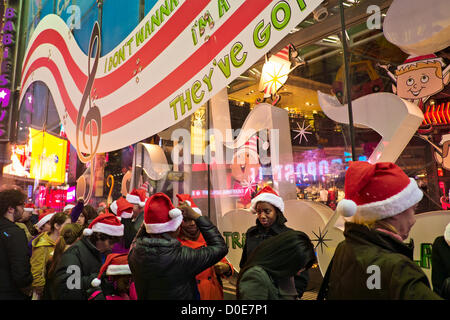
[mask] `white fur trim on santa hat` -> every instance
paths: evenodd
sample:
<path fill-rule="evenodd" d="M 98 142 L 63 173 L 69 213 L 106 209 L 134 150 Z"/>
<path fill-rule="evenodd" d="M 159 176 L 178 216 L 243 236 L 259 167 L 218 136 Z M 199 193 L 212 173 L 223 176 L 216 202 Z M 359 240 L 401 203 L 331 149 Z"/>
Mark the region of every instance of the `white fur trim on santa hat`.
<path fill-rule="evenodd" d="M 31 212 L 32 212 L 36 209 L 33 208 L 26 207 L 25 206 L 24 211 Z"/>
<path fill-rule="evenodd" d="M 67 204 L 63 209 L 63 211 L 70 210 L 76 206 L 72 204 Z"/>
<path fill-rule="evenodd" d="M 39 229 L 47 223 L 54 215 L 54 213 L 50 214 L 48 214 L 45 216 L 34 225 Z"/>
<path fill-rule="evenodd" d="M 117 212 L 118 206 L 116 201 L 113 201 L 110 206 L 110 210 L 116 215 L 117 215 Z"/>
<path fill-rule="evenodd" d="M 368 221 L 376 220 L 380 220 L 394 216 L 410 208 L 419 202 L 423 198 L 423 193 L 414 179 L 410 178 L 410 183 L 399 193 L 387 199 L 380 201 L 357 206 L 357 210 L 356 215 Z"/>
<path fill-rule="evenodd" d="M 336 209 L 336 210 L 340 216 L 341 215 L 345 217 L 349 217 L 354 216 L 357 210 L 357 206 L 355 202 L 351 200 L 345 199 L 343 199 L 338 202 Z"/>
<path fill-rule="evenodd" d="M 100 286 L 101 282 L 101 280 L 97 278 L 95 278 L 91 281 L 91 285 L 92 287 L 96 287 Z"/>
<path fill-rule="evenodd" d="M 124 232 L 124 226 L 123 224 L 119 225 L 114 225 L 98 222 L 93 225 L 92 229 L 88 228 L 87 228 L 83 230 L 83 234 L 88 236 L 95 232 L 103 233 L 112 236 L 119 236 L 117 237 L 123 236 Z"/>
<path fill-rule="evenodd" d="M 131 273 L 131 271 L 128 264 L 124 265 L 110 265 L 108 266 L 106 271 L 106 275 L 130 275 Z"/>
<path fill-rule="evenodd" d="M 172 218 L 171 220 L 165 223 L 145 224 L 146 231 L 151 234 L 158 234 L 168 232 L 172 232 L 176 231 L 181 224 L 183 220 L 183 216 L 181 210 L 176 208 L 169 211 L 169 216 L 173 217 Z M 178 215 L 176 210 L 178 210 L 179 214 Z M 172 216 L 171 214 L 172 211 Z"/>
<path fill-rule="evenodd" d="M 202 215 L 202 214 L 201 210 L 197 207 L 196 207 L 191 208 L 197 213 L 200 215 Z"/>
<path fill-rule="evenodd" d="M 251 209 L 254 211 L 258 202 L 267 202 L 278 208 L 283 214 L 284 212 L 284 203 L 282 198 L 272 193 L 266 192 L 260 194 L 251 200 Z"/>
<path fill-rule="evenodd" d="M 121 218 L 127 219 L 132 218 L 133 214 L 133 212 L 122 212 L 121 214 Z"/>
<path fill-rule="evenodd" d="M 144 207 L 145 206 L 145 202 L 141 202 L 140 199 L 140 197 L 136 195 L 127 194 L 126 196 L 126 200 L 130 203 L 132 204 L 136 204 L 140 206 L 140 207 Z"/>
<path fill-rule="evenodd" d="M 444 238 L 448 245 L 450 246 L 450 222 L 446 227 L 444 234 Z"/>

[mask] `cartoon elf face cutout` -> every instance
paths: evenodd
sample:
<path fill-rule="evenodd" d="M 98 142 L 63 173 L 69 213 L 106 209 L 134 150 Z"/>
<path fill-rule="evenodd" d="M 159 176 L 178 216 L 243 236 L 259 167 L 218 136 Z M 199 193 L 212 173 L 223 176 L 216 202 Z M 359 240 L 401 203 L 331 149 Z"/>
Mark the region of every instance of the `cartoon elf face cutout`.
<path fill-rule="evenodd" d="M 420 63 L 414 66 L 396 71 L 397 77 L 397 88 L 393 87 L 394 93 L 403 98 L 413 100 L 427 98 L 438 93 L 443 90 L 449 79 L 449 73 L 443 78 L 441 64 L 437 62 L 435 63 Z"/>
<path fill-rule="evenodd" d="M 402 64 L 398 66 L 395 72 L 395 75 L 391 73 L 386 65 L 378 65 L 386 70 L 388 74 L 395 83 L 392 85 L 393 93 L 404 99 L 408 100 L 415 103 L 420 106 L 430 97 L 442 91 L 449 82 L 450 78 L 450 66 L 443 70 L 444 64 L 443 60 L 434 54 L 428 54 L 430 55 L 418 56 L 411 56 Z"/>
<path fill-rule="evenodd" d="M 254 153 L 246 151 L 247 152 L 241 152 L 237 153 L 233 159 L 233 163 L 231 165 L 231 169 L 233 178 L 240 182 L 247 181 L 251 180 L 253 176 L 259 172 L 260 164 L 258 155 Z"/>

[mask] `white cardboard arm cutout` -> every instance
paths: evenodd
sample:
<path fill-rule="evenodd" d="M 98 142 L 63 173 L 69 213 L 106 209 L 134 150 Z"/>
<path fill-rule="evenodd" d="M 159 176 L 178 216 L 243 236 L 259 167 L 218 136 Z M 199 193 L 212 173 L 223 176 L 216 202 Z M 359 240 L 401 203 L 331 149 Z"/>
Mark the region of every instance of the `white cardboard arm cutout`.
<path fill-rule="evenodd" d="M 419 127 L 423 120 L 423 115 L 419 107 L 412 103 L 400 98 L 392 93 L 374 93 L 357 99 L 352 102 L 353 117 L 355 126 L 363 126 L 368 127 L 374 130 L 383 137 L 369 158 L 369 163 L 384 162 L 396 162 L 399 156 Z M 349 122 L 347 105 L 341 105 L 336 98 L 318 91 L 318 97 L 321 108 L 328 117 L 336 122 L 348 124 Z"/>

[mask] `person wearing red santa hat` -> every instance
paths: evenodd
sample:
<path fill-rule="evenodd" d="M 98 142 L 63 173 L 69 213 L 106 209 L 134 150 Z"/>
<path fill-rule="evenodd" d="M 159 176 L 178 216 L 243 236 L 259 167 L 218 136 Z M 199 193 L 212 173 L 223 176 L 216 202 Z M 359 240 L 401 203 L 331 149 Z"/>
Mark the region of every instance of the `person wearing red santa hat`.
<path fill-rule="evenodd" d="M 424 195 L 413 178 L 409 178 L 395 163 L 383 162 L 373 164 L 359 161 L 350 163 L 345 176 L 345 198 L 338 203 L 336 211 L 348 219 L 345 225 L 344 234 L 345 240 L 338 245 L 327 271 L 319 293 L 318 298 L 331 300 L 340 299 L 348 300 L 353 299 L 381 299 L 385 300 L 410 299 L 418 300 L 431 299 L 441 299 L 431 289 L 427 277 L 420 267 L 413 261 L 413 245 L 404 243 L 415 221 L 415 208 Z"/>
<path fill-rule="evenodd" d="M 233 275 L 233 267 L 225 257 L 213 266 L 204 270 L 196 276 L 198 290 L 199 290 L 201 300 L 223 300 L 223 287 L 221 278 L 229 277 Z M 178 239 L 183 246 L 189 247 L 195 249 L 207 246 L 206 242 L 201 233 L 194 220 L 186 218 L 184 218 L 181 224 L 180 234 L 179 234 Z M 191 196 L 187 194 L 177 194 L 176 196 L 180 203 L 184 202 L 200 215 L 202 215 L 201 211 L 194 202 Z"/>
<path fill-rule="evenodd" d="M 91 222 L 88 227 L 83 230 L 83 237 L 64 252 L 58 265 L 55 272 L 54 281 L 55 296 L 62 300 L 86 300 L 89 298 L 87 291 L 91 286 L 91 281 L 96 277 L 108 254 L 110 254 L 113 246 L 123 235 L 124 227 L 115 215 L 108 213 L 100 215 Z"/>
<path fill-rule="evenodd" d="M 127 238 L 130 244 L 131 242 L 135 235 L 135 233 L 131 223 L 127 223 L 127 221 L 131 221 L 133 214 L 133 205 L 124 198 L 120 196 L 120 198 L 113 202 L 115 205 L 115 210 L 117 218 L 121 221 L 124 226 L 124 235 L 121 240 L 114 245 L 112 251 L 114 253 L 128 253 L 129 249 L 129 243 L 127 246 Z"/>
<path fill-rule="evenodd" d="M 43 212 L 43 213 L 39 215 L 39 219 L 37 223 L 36 222 L 35 227 L 40 233 L 45 232 L 49 232 L 51 228 L 50 224 L 49 223 L 50 219 L 52 218 L 55 213 L 54 210 L 50 209 L 48 209 Z"/>
<path fill-rule="evenodd" d="M 146 195 L 146 191 L 143 189 L 138 189 L 134 188 L 132 192 L 126 195 L 126 200 L 133 205 L 133 214 L 131 218 L 124 218 L 122 221 L 125 227 L 125 232 L 124 237 L 125 247 L 129 248 L 132 242 L 143 222 L 144 218 L 144 207 L 147 199 Z"/>
<path fill-rule="evenodd" d="M 214 265 L 227 254 L 228 250 L 224 240 L 217 228 L 205 217 L 197 213 L 185 202 L 180 203 L 178 208 L 174 207 L 169 197 L 162 193 L 156 193 L 149 198 L 145 206 L 144 222 L 136 237 L 130 249 L 130 253 L 128 257 L 129 265 L 133 275 L 139 300 L 159 299 L 172 300 L 194 300 L 199 298 L 195 276 L 202 271 Z M 183 218 L 191 219 L 195 221 L 208 246 L 196 249 L 183 246 L 177 239 Z"/>
<path fill-rule="evenodd" d="M 284 225 L 287 221 L 284 215 L 284 200 L 270 186 L 266 186 L 255 195 L 251 201 L 251 211 L 257 215 L 256 226 L 250 227 L 247 231 L 244 245 L 240 262 L 240 269 L 244 268 L 250 256 L 263 241 L 292 229 Z M 306 270 L 298 275 L 288 278 L 279 280 L 279 285 L 282 291 L 290 294 L 297 298 L 302 297 L 309 281 L 309 271 Z"/>
<path fill-rule="evenodd" d="M 88 300 L 137 300 L 137 297 L 131 271 L 128 264 L 128 253 L 112 253 L 106 258 L 105 262 L 101 268 L 97 278 L 93 279 L 91 282 L 92 289 L 89 290 L 90 294 Z M 104 282 L 108 283 L 102 287 L 100 285 Z M 106 277 L 102 276 L 106 274 Z"/>

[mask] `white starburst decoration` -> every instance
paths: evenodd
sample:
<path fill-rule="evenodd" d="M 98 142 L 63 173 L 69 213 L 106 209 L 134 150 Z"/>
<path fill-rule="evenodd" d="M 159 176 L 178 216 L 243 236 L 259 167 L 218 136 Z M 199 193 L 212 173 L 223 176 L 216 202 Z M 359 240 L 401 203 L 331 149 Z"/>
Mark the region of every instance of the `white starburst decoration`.
<path fill-rule="evenodd" d="M 301 144 L 303 136 L 307 143 L 308 141 L 306 137 L 306 134 L 311 134 L 313 133 L 306 130 L 311 126 L 309 124 L 306 128 L 305 125 L 305 121 L 303 121 L 302 127 L 297 121 L 297 127 L 299 128 L 292 131 L 299 133 L 294 137 L 293 141 L 294 140 L 298 137 L 300 137 L 299 144 Z"/>
<path fill-rule="evenodd" d="M 242 181 L 241 184 L 244 189 L 244 195 L 248 194 L 251 195 L 256 189 L 257 184 L 254 179 L 246 179 Z"/>

